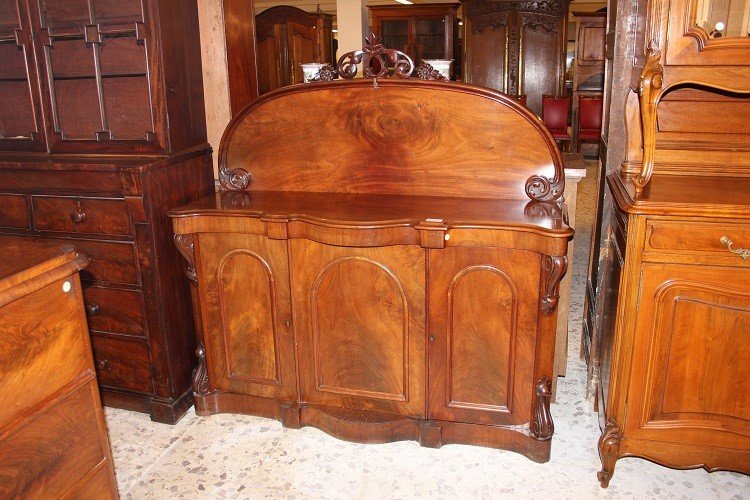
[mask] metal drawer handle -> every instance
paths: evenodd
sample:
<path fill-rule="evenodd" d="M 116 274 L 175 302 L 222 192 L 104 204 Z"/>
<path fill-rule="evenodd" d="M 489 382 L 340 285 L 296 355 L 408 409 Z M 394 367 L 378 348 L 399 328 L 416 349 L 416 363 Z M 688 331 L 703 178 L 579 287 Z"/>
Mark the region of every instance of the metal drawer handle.
<path fill-rule="evenodd" d="M 70 215 L 71 219 L 74 223 L 80 223 L 84 221 L 86 216 L 86 212 L 83 209 L 80 201 L 78 201 L 76 210 Z"/>
<path fill-rule="evenodd" d="M 750 249 L 741 248 L 733 249 L 734 242 L 726 236 L 721 236 L 720 240 L 728 249 L 732 253 L 737 255 L 744 260 L 750 259 Z"/>
<path fill-rule="evenodd" d="M 87 316 L 91 317 L 95 316 L 100 313 L 100 309 L 101 309 L 99 305 L 94 303 L 90 303 L 92 304 L 87 304 L 85 308 Z"/>

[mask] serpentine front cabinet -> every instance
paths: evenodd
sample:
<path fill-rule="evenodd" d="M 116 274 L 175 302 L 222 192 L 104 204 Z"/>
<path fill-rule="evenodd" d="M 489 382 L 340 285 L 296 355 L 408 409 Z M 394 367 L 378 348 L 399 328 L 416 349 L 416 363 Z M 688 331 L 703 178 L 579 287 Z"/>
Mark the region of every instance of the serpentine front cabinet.
<path fill-rule="evenodd" d="M 549 409 L 559 280 L 565 272 L 567 243 L 573 233 L 564 221 L 559 197 L 563 184 L 562 161 L 554 142 L 537 118 L 507 97 L 488 89 L 446 82 L 362 79 L 292 86 L 271 93 L 254 102 L 232 121 L 224 135 L 220 156 L 223 191 L 171 212 L 178 246 L 189 263 L 187 275 L 192 280 L 199 340 L 194 386 L 197 413 L 240 412 L 276 418 L 291 428 L 311 424 L 343 439 L 370 442 L 416 439 L 424 446 L 463 443 L 509 448 L 540 462 L 548 460 L 553 427 Z"/>

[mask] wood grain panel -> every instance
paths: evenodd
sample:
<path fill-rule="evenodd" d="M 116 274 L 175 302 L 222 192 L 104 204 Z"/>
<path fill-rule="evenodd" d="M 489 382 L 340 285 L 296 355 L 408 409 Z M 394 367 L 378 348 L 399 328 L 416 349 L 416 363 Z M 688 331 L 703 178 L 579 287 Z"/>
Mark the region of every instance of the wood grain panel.
<path fill-rule="evenodd" d="M 87 335 L 87 329 L 80 314 L 81 304 L 77 293 L 64 293 L 62 287 L 63 281 L 75 282 L 71 279 L 58 281 L 34 292 L 21 301 L 14 301 L 0 309 L 0 400 L 14 402 L 0 406 L 0 422 L 6 423 L 35 404 L 53 394 L 82 375 L 88 366 L 87 342 L 81 340 L 82 336 Z M 37 380 L 44 380 L 45 384 L 38 384 Z"/>
<path fill-rule="evenodd" d="M 118 333 L 132 335 L 145 336 L 142 313 L 141 295 L 139 291 L 113 289 L 93 286 L 84 288 L 84 295 L 89 326 L 92 331 Z"/>
<path fill-rule="evenodd" d="M 710 442 L 711 446 L 750 450 L 750 367 L 745 361 L 750 358 L 750 348 L 743 334 L 750 329 L 750 270 L 690 265 L 662 264 L 644 264 L 642 274 L 642 294 L 645 299 L 639 310 L 633 365 L 645 368 L 633 373 L 630 390 L 646 394 L 632 403 L 634 419 L 626 424 L 634 438 L 659 440 L 687 444 L 702 445 Z"/>
<path fill-rule="evenodd" d="M 26 196 L 22 195 L 8 194 L 0 194 L 0 227 L 22 229 L 26 229 L 30 228 L 30 223 Z"/>
<path fill-rule="evenodd" d="M 124 389 L 142 393 L 153 393 L 153 387 L 150 357 L 147 345 L 139 340 L 130 340 L 92 335 L 92 345 L 99 383 L 103 386 Z"/>
<path fill-rule="evenodd" d="M 202 307 L 203 328 L 212 388 L 229 392 L 290 400 L 297 398 L 290 288 L 286 242 L 279 240 L 270 240 L 260 236 L 235 233 L 201 234 L 199 240 L 200 255 L 197 266 Z"/>
<path fill-rule="evenodd" d="M 424 251 L 416 246 L 396 246 L 380 248 L 354 248 L 334 247 L 304 240 L 291 240 L 294 302 L 299 305 L 295 318 L 299 347 L 300 384 L 304 401 L 335 406 L 418 416 L 424 413 L 424 382 L 425 260 Z"/>
<path fill-rule="evenodd" d="M 231 169 L 242 168 L 251 173 L 252 190 L 397 194 L 463 197 L 525 199 L 525 183 L 531 175 L 555 176 L 555 165 L 562 166 L 561 156 L 549 133 L 532 113 L 511 100 L 488 90 L 442 82 L 384 80 L 374 89 L 370 81 L 357 80 L 285 88 L 264 96 L 233 120 L 223 138 L 219 161 Z M 336 109 L 322 121 L 319 116 L 320 109 Z"/>
<path fill-rule="evenodd" d="M 285 277 L 274 277 L 269 264 L 263 257 L 251 251 L 241 249 L 230 252 L 223 256 L 217 270 L 217 278 L 225 338 L 225 353 L 229 378 L 264 384 L 280 385 L 279 367 L 277 361 L 278 351 L 275 340 L 277 336 L 275 316 L 277 305 L 274 281 Z"/>
<path fill-rule="evenodd" d="M 57 498 L 74 486 L 88 471 L 107 459 L 108 452 L 104 449 L 98 436 L 99 430 L 95 404 L 89 384 L 95 384 L 93 380 L 63 401 L 5 439 L 0 440 L 0 498 Z"/>
<path fill-rule="evenodd" d="M 430 379 L 429 412 L 431 418 L 488 424 L 522 424 L 530 421 L 539 288 L 540 256 L 532 252 L 497 248 L 467 247 L 452 247 L 429 251 L 429 279 L 431 286 L 429 294 Z"/>
<path fill-rule="evenodd" d="M 36 229 L 40 231 L 105 234 L 114 235 L 130 235 L 132 231 L 126 203 L 122 200 L 39 196 L 32 196 L 32 202 L 34 213 L 34 224 Z M 76 214 L 82 214 L 79 221 Z"/>

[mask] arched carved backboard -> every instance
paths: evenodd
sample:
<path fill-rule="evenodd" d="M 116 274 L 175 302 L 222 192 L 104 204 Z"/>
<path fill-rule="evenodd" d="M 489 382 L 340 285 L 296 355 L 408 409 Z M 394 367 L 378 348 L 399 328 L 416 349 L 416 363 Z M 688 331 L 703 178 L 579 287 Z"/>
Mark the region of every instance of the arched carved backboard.
<path fill-rule="evenodd" d="M 256 100 L 231 121 L 223 137 L 219 153 L 220 175 L 224 189 L 246 189 L 256 191 L 290 191 L 450 196 L 480 198 L 530 198 L 548 201 L 561 197 L 564 184 L 562 159 L 554 141 L 540 120 L 528 110 L 500 93 L 479 87 L 446 82 L 406 80 L 379 80 L 377 89 L 369 78 L 285 87 Z"/>

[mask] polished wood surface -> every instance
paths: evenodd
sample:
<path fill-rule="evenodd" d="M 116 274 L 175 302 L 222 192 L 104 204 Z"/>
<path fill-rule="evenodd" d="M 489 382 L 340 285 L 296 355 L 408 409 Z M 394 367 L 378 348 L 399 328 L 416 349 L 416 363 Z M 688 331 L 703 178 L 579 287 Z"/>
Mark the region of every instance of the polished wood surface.
<path fill-rule="evenodd" d="M 0 26 L 14 25 L 18 12 L 22 12 L 17 46 L 0 27 L 0 51 L 10 48 L 22 56 L 31 82 L 31 96 L 40 125 L 28 140 L 8 135 L 15 125 L 0 118 L 0 234 L 24 235 L 41 241 L 70 243 L 91 257 L 91 266 L 82 273 L 85 301 L 105 403 L 150 413 L 155 420 L 174 423 L 191 404 L 190 377 L 194 362 L 194 340 L 189 294 L 172 240 L 166 211 L 213 192 L 214 184 L 206 135 L 196 1 L 175 0 L 94 0 L 87 2 L 20 0 L 0 12 Z M 5 99 L 7 86 L 17 85 L 22 74 L 7 75 L 0 68 L 0 116 L 23 105 Z"/>
<path fill-rule="evenodd" d="M 75 497 L 85 490 L 95 490 L 97 498 L 118 498 L 111 455 L 96 381 L 78 274 L 89 260 L 64 243 L 33 243 L 25 238 L 0 237 L 3 258 L 0 264 L 0 399 L 14 402 L 0 408 L 0 496 L 47 498 Z"/>
<path fill-rule="evenodd" d="M 255 34 L 255 20 L 253 0 L 223 0 L 223 12 L 227 66 L 231 112 L 232 116 L 236 115 L 248 104 L 259 95 Z"/>
<path fill-rule="evenodd" d="M 389 80 L 379 81 L 377 89 L 366 78 L 289 87 L 255 101 L 229 124 L 219 152 L 220 175 L 228 188 L 232 176 L 243 181 L 235 186 L 242 188 L 248 183 L 253 191 L 286 191 L 364 193 L 492 198 L 524 198 L 526 181 L 533 174 L 562 180 L 562 158 L 553 139 L 535 115 L 512 99 L 491 90 L 448 82 Z M 319 109 L 335 110 L 322 117 Z M 253 173 L 247 178 L 238 169 Z M 444 146 L 450 144 L 450 155 Z"/>
<path fill-rule="evenodd" d="M 542 95 L 562 95 L 564 83 L 568 2 L 564 0 L 553 0 L 541 2 L 520 2 L 516 0 L 462 0 L 463 16 L 463 81 L 488 87 L 513 95 L 526 94 L 528 107 L 538 115 L 542 115 Z"/>
<path fill-rule="evenodd" d="M 381 80 L 366 79 L 288 87 L 261 97 L 234 119 L 225 132 L 220 153 L 222 191 L 171 211 L 176 244 L 185 259 L 196 311 L 198 365 L 193 380 L 197 413 L 239 412 L 279 419 L 287 427 L 315 426 L 344 439 L 375 443 L 414 438 L 424 446 L 460 443 L 511 449 L 537 461 L 548 461 L 554 428 L 549 410 L 559 285 L 566 268 L 567 243 L 572 235 L 559 198 L 564 181 L 561 156 L 546 128 L 524 107 L 497 92 L 447 82 Z M 541 187 L 554 194 L 554 202 L 535 201 Z M 477 292 L 488 297 L 486 302 L 476 302 Z"/>

